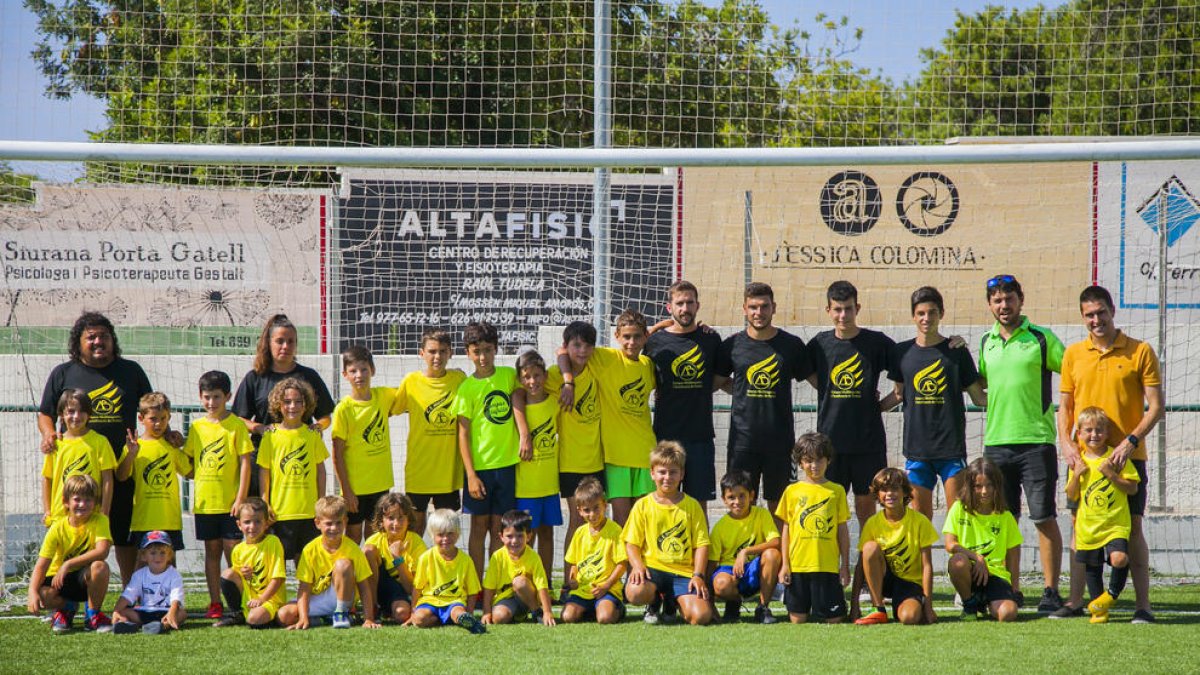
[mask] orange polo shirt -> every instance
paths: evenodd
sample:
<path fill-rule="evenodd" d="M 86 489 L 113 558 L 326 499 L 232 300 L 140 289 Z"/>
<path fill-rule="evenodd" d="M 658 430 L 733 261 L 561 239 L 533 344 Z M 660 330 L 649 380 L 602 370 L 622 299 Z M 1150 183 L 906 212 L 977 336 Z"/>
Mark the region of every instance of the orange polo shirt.
<path fill-rule="evenodd" d="M 1075 415 L 1087 407 L 1094 406 L 1102 409 L 1117 428 L 1110 430 L 1109 443 L 1115 446 L 1138 425 L 1145 413 L 1145 387 L 1162 386 L 1158 360 L 1152 348 L 1146 343 L 1119 332 L 1110 350 L 1103 352 L 1094 346 L 1090 337 L 1067 347 L 1063 355 L 1060 391 L 1073 395 Z M 1132 458 L 1140 460 L 1147 459 L 1146 444 L 1142 441 L 1134 451 Z"/>

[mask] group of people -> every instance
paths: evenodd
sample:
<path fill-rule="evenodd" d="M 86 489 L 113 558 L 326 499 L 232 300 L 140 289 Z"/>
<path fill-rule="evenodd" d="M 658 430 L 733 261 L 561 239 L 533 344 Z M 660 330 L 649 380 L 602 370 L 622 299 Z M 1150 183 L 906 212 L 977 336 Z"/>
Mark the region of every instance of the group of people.
<path fill-rule="evenodd" d="M 373 386 L 374 357 L 358 344 L 342 350 L 342 374 L 351 392 L 336 405 L 317 372 L 296 363 L 297 329 L 280 314 L 263 328 L 253 368 L 235 392 L 227 374 L 212 370 L 199 378 L 198 397 L 206 413 L 183 434 L 170 428 L 170 403 L 135 362 L 122 358 L 112 323 L 97 313 L 82 314 L 70 334 L 70 360 L 50 373 L 40 409 L 46 537 L 31 579 L 29 610 L 52 609 L 55 632 L 69 631 L 79 603 L 86 603 L 84 628 L 120 632 L 176 628 L 184 621 L 182 583 L 171 562 L 184 545 L 177 475 L 195 479 L 195 536 L 204 543 L 209 617 L 219 625 L 308 627 L 316 616 L 348 628 L 357 602 L 367 627 L 384 618 L 421 627 L 455 623 L 475 632 L 528 615 L 552 625 L 554 597 L 563 605 L 560 621 L 619 621 L 628 604 L 646 605 L 646 622 L 678 612 L 688 623 L 708 624 L 723 601 L 725 621 L 739 618 L 743 601 L 757 599 L 754 620 L 772 624 L 771 598 L 781 584 L 790 621 L 887 623 L 884 598 L 892 598 L 893 617 L 907 624 L 932 621 L 933 490 L 942 482 L 948 511 L 943 529 L 950 579 L 963 599 L 964 616 L 1012 620 L 1024 599 L 1019 589 L 1021 494 L 1038 531 L 1044 586 L 1037 610 L 1056 618 L 1084 615 L 1084 581 L 1093 622 L 1103 621 L 1131 573 L 1136 597 L 1135 622 L 1150 622 L 1147 549 L 1141 525 L 1145 502 L 1145 437 L 1162 416 L 1161 382 L 1154 352 L 1115 328 L 1112 298 L 1101 286 L 1087 287 L 1079 298 L 1088 338 L 1069 347 L 1023 315 L 1024 292 L 1015 277 L 1000 274 L 983 289 L 996 322 L 979 344 L 978 368 L 963 340 L 941 336 L 942 296 L 930 286 L 912 293 L 915 338 L 900 343 L 857 324 L 858 291 L 846 280 L 829 285 L 825 306 L 834 326 L 806 342 L 773 324 L 776 303 L 770 286 L 751 282 L 744 292 L 745 329 L 723 340 L 698 321 L 699 291 L 684 280 L 667 289 L 667 320 L 650 327 L 640 313 L 628 309 L 615 320 L 614 348 L 598 347 L 595 326 L 571 322 L 550 366 L 536 351 L 523 352 L 513 367 L 495 365 L 500 335 L 487 323 L 468 324 L 461 341 L 473 373 L 447 368 L 454 349 L 448 332 L 430 328 L 418 346 L 424 368 L 408 374 L 397 388 Z M 1063 544 L 1057 521 L 1059 450 L 1070 471 L 1065 488 L 1076 524 L 1070 595 L 1064 602 L 1058 590 Z M 718 388 L 732 394 L 726 474 L 717 482 L 712 397 Z M 803 380 L 818 391 L 817 430 L 796 439 L 791 387 Z M 964 393 L 987 410 L 984 457 L 967 464 Z M 905 467 L 888 468 L 882 412 L 903 404 Z M 403 494 L 394 491 L 389 416 L 409 413 Z M 112 546 L 126 587 L 111 619 L 102 612 Z M 553 594 L 554 527 L 564 525 L 563 498 L 567 503 L 561 589 Z M 851 565 L 848 492 L 860 526 L 857 563 Z M 709 530 L 706 505 L 718 491 L 729 512 Z M 471 517 L 467 552 L 458 550 L 459 509 Z M 296 561 L 297 598 L 287 602 L 286 559 Z M 328 495 L 326 461 L 330 457 L 340 496 Z M 866 586 L 873 611 L 860 612 L 857 593 Z M 1057 417 L 1050 378 L 1062 373 Z M 894 387 L 881 397 L 877 387 L 885 371 Z M 1106 563 L 1114 569 L 1106 589 L 1100 573 Z"/>

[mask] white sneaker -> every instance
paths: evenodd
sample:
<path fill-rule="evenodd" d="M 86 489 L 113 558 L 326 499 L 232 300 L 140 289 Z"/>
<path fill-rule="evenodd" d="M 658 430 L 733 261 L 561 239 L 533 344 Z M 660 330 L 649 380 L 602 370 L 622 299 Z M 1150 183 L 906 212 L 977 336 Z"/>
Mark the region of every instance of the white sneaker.
<path fill-rule="evenodd" d="M 332 627 L 336 629 L 347 629 L 351 627 L 350 617 L 348 612 L 334 612 L 332 616 Z"/>

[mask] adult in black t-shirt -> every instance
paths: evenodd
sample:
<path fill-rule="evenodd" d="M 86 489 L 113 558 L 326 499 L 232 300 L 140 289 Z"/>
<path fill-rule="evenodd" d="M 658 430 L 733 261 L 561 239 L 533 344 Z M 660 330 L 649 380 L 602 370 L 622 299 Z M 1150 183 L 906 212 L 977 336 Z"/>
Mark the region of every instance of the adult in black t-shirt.
<path fill-rule="evenodd" d="M 707 508 L 707 501 L 716 499 L 715 455 L 712 398 L 713 389 L 722 385 L 726 379 L 714 375 L 721 339 L 715 332 L 696 323 L 696 315 L 699 309 L 698 290 L 689 281 L 678 281 L 668 289 L 666 307 L 672 319 L 659 325 L 647 341 L 644 352 L 654 363 L 656 372 L 655 409 L 653 426 L 657 440 L 675 440 L 683 446 L 687 454 L 682 490 Z"/>
<path fill-rule="evenodd" d="M 743 308 L 748 325 L 746 329 L 724 340 L 719 351 L 716 372 L 722 376 L 732 376 L 732 405 L 728 446 L 728 469 L 741 469 L 750 473 L 756 486 L 762 480 L 761 493 L 773 514 L 784 488 L 795 478 L 790 452 L 795 441 L 794 420 L 792 405 L 792 381 L 804 381 L 812 371 L 805 343 L 798 337 L 775 327 L 771 324 L 776 307 L 771 286 L 756 281 L 745 288 Z"/>
<path fill-rule="evenodd" d="M 888 372 L 895 389 L 883 403 L 886 408 L 903 401 L 904 431 L 903 448 L 908 476 L 914 488 L 914 507 L 932 519 L 932 491 L 941 477 L 948 509 L 956 501 L 959 487 L 958 473 L 966 467 L 965 410 L 961 392 L 966 391 L 976 405 L 986 407 L 986 399 L 979 374 L 968 350 L 951 348 L 948 340 L 937 332 L 944 308 L 941 294 L 933 287 L 922 287 L 913 293 L 911 303 L 917 338 L 897 344 L 892 359 L 898 369 Z"/>
<path fill-rule="evenodd" d="M 42 437 L 41 448 L 43 453 L 54 452 L 59 434 L 57 427 L 57 405 L 64 391 L 79 388 L 87 392 L 92 403 L 93 413 L 89 419 L 89 427 L 106 438 L 112 447 L 115 457 L 120 457 L 129 432 L 137 433 L 137 411 L 140 397 L 153 391 L 147 376 L 138 363 L 121 357 L 121 352 L 113 324 L 105 315 L 85 311 L 74 323 L 68 338 L 69 361 L 55 367 L 46 381 L 38 413 L 38 426 Z M 133 479 L 115 481 L 109 519 L 121 578 L 126 582 L 131 578 L 136 564 L 136 545 L 129 542 L 129 529 L 132 513 Z"/>
<path fill-rule="evenodd" d="M 835 455 L 828 469 L 827 478 L 842 485 L 848 494 L 854 494 L 856 516 L 861 526 L 875 511 L 876 500 L 869 492 L 870 483 L 877 472 L 887 466 L 886 439 L 878 389 L 879 378 L 884 371 L 895 372 L 891 358 L 895 342 L 883 333 L 860 327 L 855 323 L 860 308 L 855 287 L 847 281 L 836 281 L 827 288 L 827 310 L 835 328 L 818 334 L 807 344 L 814 371 L 808 380 L 818 391 L 818 431 L 831 438 Z"/>
<path fill-rule="evenodd" d="M 253 369 L 246 374 L 235 395 L 232 411 L 247 423 L 255 449 L 255 459 L 262 435 L 276 421 L 270 418 L 268 403 L 269 394 L 278 383 L 289 377 L 298 377 L 311 385 L 317 397 L 317 403 L 313 416 L 305 421 L 319 431 L 329 427 L 335 404 L 327 387 L 320 375 L 313 369 L 298 364 L 295 360 L 298 338 L 297 329 L 284 314 L 276 314 L 266 323 L 258 342 Z M 251 476 L 250 494 L 259 494 L 259 473 L 256 469 Z"/>

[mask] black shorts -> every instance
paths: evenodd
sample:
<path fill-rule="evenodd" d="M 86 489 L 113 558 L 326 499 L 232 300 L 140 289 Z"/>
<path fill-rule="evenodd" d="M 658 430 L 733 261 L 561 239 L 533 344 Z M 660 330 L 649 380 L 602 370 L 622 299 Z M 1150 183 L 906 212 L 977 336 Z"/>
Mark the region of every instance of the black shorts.
<path fill-rule="evenodd" d="M 1143 516 L 1145 512 L 1145 508 L 1147 499 L 1147 476 L 1146 460 L 1131 459 L 1131 461 L 1139 477 L 1136 494 L 1128 496 L 1128 502 L 1131 516 Z"/>
<path fill-rule="evenodd" d="M 63 585 L 57 592 L 59 596 L 69 601 L 82 602 L 87 601 L 88 597 L 87 583 L 85 577 L 87 566 L 77 570 L 66 575 Z M 48 574 L 42 583 L 42 587 L 51 587 L 53 576 Z"/>
<path fill-rule="evenodd" d="M 428 509 L 431 502 L 435 509 L 448 509 L 456 511 L 461 510 L 461 496 L 459 491 L 456 490 L 444 493 L 407 493 L 407 495 L 412 502 L 415 510 L 419 514 L 424 514 Z"/>
<path fill-rule="evenodd" d="M 376 505 L 381 498 L 389 492 L 385 490 L 380 492 L 361 495 L 357 495 L 358 505 L 358 511 L 348 512 L 347 517 L 348 524 L 353 525 L 358 525 L 369 519 L 373 518 Z"/>
<path fill-rule="evenodd" d="M 1128 554 L 1128 539 L 1119 538 L 1110 541 L 1103 547 L 1098 549 L 1080 550 L 1076 550 L 1075 555 L 1075 561 L 1088 567 L 1100 567 L 1109 562 L 1113 553 L 1117 551 Z"/>
<path fill-rule="evenodd" d="M 826 474 L 826 478 L 842 486 L 848 494 L 852 493 L 857 496 L 865 496 L 870 494 L 870 484 L 877 472 L 887 466 L 887 458 L 886 453 L 856 455 L 836 454 L 829 464 Z"/>
<path fill-rule="evenodd" d="M 605 471 L 602 469 L 595 472 L 582 473 L 566 472 L 559 472 L 559 485 L 560 489 L 559 493 L 565 498 L 573 500 L 575 492 L 581 482 L 588 477 L 595 477 L 600 483 L 602 488 L 607 488 Z"/>
<path fill-rule="evenodd" d="M 225 540 L 240 540 L 244 537 L 238 528 L 236 519 L 226 513 L 219 514 L 194 514 L 196 540 L 207 541 L 220 539 Z"/>
<path fill-rule="evenodd" d="M 503 606 L 509 611 L 511 616 L 514 621 L 521 619 L 528 615 L 530 609 L 517 596 L 512 595 L 494 603 L 494 607 L 498 607 Z"/>
<path fill-rule="evenodd" d="M 390 613 L 393 603 L 400 601 L 411 603 L 411 596 L 401 583 L 381 568 L 378 573 L 379 579 L 377 586 L 377 605 L 385 611 Z"/>
<path fill-rule="evenodd" d="M 134 609 L 138 617 L 138 622 L 143 625 L 154 622 L 161 622 L 167 615 L 170 610 L 148 610 Z"/>
<path fill-rule="evenodd" d="M 715 445 L 713 439 L 679 441 L 685 450 L 686 454 L 685 465 L 682 487 L 683 492 L 699 501 L 715 500 L 717 496 L 716 488 L 717 484 L 715 472 Z"/>
<path fill-rule="evenodd" d="M 1016 599 L 1011 583 L 993 574 L 989 574 L 988 581 L 982 586 L 975 586 L 972 590 L 983 594 L 989 604 L 996 601 L 1012 600 Z"/>
<path fill-rule="evenodd" d="M 741 469 L 750 473 L 753 484 L 757 490 L 761 479 L 762 486 L 758 493 L 759 497 L 768 501 L 778 501 L 788 485 L 796 480 L 795 466 L 791 463 L 790 448 L 782 452 L 752 452 L 734 448 L 730 448 L 728 453 L 727 470 Z"/>
<path fill-rule="evenodd" d="M 134 480 L 131 478 L 124 481 L 113 479 L 113 493 L 109 515 L 110 531 L 115 546 L 128 546 L 132 513 L 132 506 L 134 490 Z M 138 542 L 135 542 L 131 545 L 136 546 Z"/>
<path fill-rule="evenodd" d="M 297 559 L 305 546 L 320 535 L 313 518 L 277 521 L 271 526 L 271 530 L 281 542 L 285 559 Z"/>
<path fill-rule="evenodd" d="M 792 573 L 790 583 L 786 588 L 784 602 L 789 614 L 805 614 L 816 620 L 825 620 L 847 616 L 847 609 L 845 595 L 838 573 L 811 572 L 813 573 Z"/>
<path fill-rule="evenodd" d="M 164 530 L 172 542 L 172 546 L 175 551 L 179 551 L 185 549 L 182 530 Z M 136 547 L 140 545 L 142 538 L 147 534 L 147 530 L 131 531 L 128 536 L 128 541 L 129 545 Z"/>
<path fill-rule="evenodd" d="M 481 470 L 476 472 L 485 489 L 485 495 L 483 499 L 478 500 L 472 497 L 465 482 L 462 492 L 463 511 L 473 516 L 494 515 L 498 517 L 507 512 L 516 508 L 515 486 L 516 478 L 516 465 L 493 469 Z"/>
<path fill-rule="evenodd" d="M 892 601 L 893 616 L 895 617 L 898 608 L 905 600 L 914 599 L 923 604 L 925 596 L 921 585 L 895 576 L 889 569 L 885 573 L 883 588 L 885 597 L 890 597 Z"/>
<path fill-rule="evenodd" d="M 1021 495 L 1023 490 L 1029 508 L 1029 517 L 1035 524 L 1053 519 L 1057 516 L 1056 489 L 1058 477 L 1058 458 L 1054 444 L 1016 444 L 999 446 L 984 446 L 984 456 L 995 464 L 1002 474 L 1004 482 L 1003 489 L 1009 511 L 1018 519 L 1021 514 Z"/>

